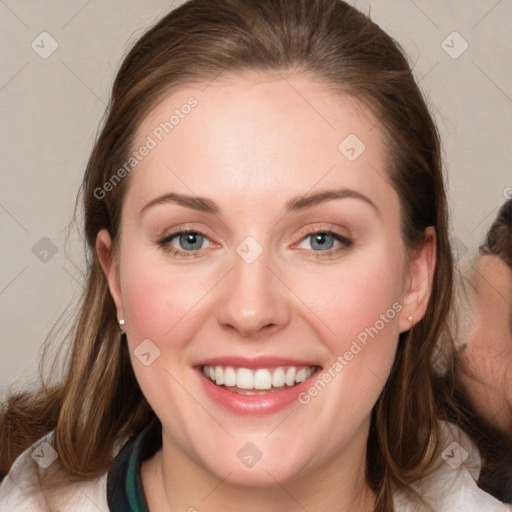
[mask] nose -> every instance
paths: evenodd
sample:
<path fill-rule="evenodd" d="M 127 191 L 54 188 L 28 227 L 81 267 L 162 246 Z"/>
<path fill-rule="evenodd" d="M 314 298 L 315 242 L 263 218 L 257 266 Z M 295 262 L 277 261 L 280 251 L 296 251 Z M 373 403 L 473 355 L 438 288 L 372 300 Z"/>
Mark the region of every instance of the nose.
<path fill-rule="evenodd" d="M 222 281 L 219 297 L 217 303 L 217 320 L 223 328 L 237 331 L 241 337 L 252 338 L 282 329 L 290 320 L 290 292 L 283 282 L 269 264 L 269 260 L 264 251 L 252 264 L 247 262 L 236 253 L 234 259 L 234 267 Z"/>

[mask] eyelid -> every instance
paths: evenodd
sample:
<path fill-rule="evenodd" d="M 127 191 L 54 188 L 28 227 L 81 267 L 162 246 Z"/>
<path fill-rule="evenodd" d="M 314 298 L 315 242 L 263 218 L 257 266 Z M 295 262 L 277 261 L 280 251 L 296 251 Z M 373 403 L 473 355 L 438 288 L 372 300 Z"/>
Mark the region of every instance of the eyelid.
<path fill-rule="evenodd" d="M 162 239 L 176 236 L 180 234 L 193 233 L 199 234 L 211 241 L 214 236 L 210 236 L 207 232 L 211 231 L 205 228 L 199 227 L 193 224 L 179 224 L 175 226 L 167 228 L 157 233 L 156 237 L 157 241 L 161 241 Z"/>
<path fill-rule="evenodd" d="M 299 232 L 300 239 L 299 244 L 305 237 L 320 233 L 327 233 L 335 236 L 347 241 L 352 242 L 354 237 L 349 233 L 343 234 L 340 229 L 341 228 L 336 228 L 329 225 L 321 224 L 313 224 L 303 228 Z"/>

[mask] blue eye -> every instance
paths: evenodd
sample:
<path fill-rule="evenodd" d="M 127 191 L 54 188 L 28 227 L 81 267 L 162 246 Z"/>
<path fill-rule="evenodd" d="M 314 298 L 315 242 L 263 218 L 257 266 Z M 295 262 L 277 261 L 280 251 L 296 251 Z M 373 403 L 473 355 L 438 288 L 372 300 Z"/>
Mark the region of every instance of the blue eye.
<path fill-rule="evenodd" d="M 315 250 L 315 246 L 321 250 L 331 249 L 334 244 L 335 240 L 334 241 L 334 236 L 326 233 L 317 233 L 308 236 L 312 238 L 312 246 Z"/>
<path fill-rule="evenodd" d="M 209 239 L 206 236 L 196 231 L 181 231 L 168 235 L 157 243 L 167 252 L 170 252 L 172 255 L 177 256 L 194 257 L 196 251 L 202 250 L 204 241 Z M 176 239 L 179 246 L 177 248 L 172 242 Z"/>
<path fill-rule="evenodd" d="M 302 240 L 311 240 L 310 244 L 312 249 L 310 253 L 318 258 L 323 257 L 331 257 L 351 246 L 353 242 L 348 238 L 334 232 L 326 230 L 308 233 Z M 339 247 L 333 247 L 338 242 Z"/>
<path fill-rule="evenodd" d="M 204 239 L 203 235 L 195 232 L 189 232 L 180 234 L 172 238 L 178 238 L 179 244 L 181 248 L 195 250 L 201 249 Z"/>

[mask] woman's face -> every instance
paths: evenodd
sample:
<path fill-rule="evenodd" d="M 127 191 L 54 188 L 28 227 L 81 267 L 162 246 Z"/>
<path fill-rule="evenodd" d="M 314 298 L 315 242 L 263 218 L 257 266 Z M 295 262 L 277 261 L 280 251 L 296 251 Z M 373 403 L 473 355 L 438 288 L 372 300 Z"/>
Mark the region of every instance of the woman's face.
<path fill-rule="evenodd" d="M 133 149 L 139 154 L 123 204 L 118 269 L 107 258 L 110 241 L 107 231 L 100 232 L 97 247 L 120 318 L 124 318 L 133 367 L 141 389 L 163 425 L 164 451 L 198 469 L 240 483 L 279 483 L 350 460 L 363 464 L 370 414 L 391 370 L 399 334 L 424 315 L 433 263 L 432 252 L 425 248 L 409 263 L 400 230 L 400 204 L 384 165 L 386 148 L 376 119 L 360 103 L 328 91 L 324 86 L 296 73 L 285 79 L 250 74 L 184 88 L 169 95 L 142 123 Z M 215 384 L 203 374 L 204 364 L 221 383 L 225 378 L 231 389 Z M 300 386 L 281 388 L 286 382 L 292 383 L 308 377 Z"/>

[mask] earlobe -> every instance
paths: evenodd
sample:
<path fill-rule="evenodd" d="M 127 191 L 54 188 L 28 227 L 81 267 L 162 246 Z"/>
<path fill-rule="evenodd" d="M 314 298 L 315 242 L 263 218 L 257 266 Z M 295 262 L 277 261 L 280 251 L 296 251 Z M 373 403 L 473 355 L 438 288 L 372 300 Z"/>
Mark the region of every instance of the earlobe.
<path fill-rule="evenodd" d="M 423 245 L 412 254 L 409 263 L 407 280 L 402 302 L 403 308 L 400 314 L 399 325 L 400 332 L 405 332 L 422 319 L 427 309 L 432 290 L 433 280 L 436 264 L 436 233 L 434 227 L 429 227 L 425 232 L 426 239 Z"/>
<path fill-rule="evenodd" d="M 107 279 L 110 292 L 116 306 L 118 318 L 122 319 L 124 316 L 122 305 L 120 284 L 119 275 L 118 263 L 116 259 L 113 255 L 112 242 L 110 235 L 107 229 L 103 229 L 98 232 L 96 240 L 96 251 L 98 259 Z"/>

